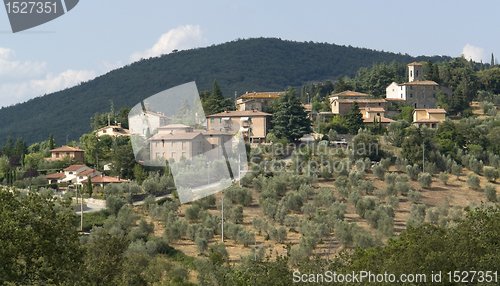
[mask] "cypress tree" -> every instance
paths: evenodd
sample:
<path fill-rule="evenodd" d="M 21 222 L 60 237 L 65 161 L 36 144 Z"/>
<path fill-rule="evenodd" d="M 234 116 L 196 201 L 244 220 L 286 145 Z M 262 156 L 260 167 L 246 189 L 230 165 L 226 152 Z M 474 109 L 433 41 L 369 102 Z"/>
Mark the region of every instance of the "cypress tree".
<path fill-rule="evenodd" d="M 346 115 L 348 131 L 351 135 L 352 134 L 356 135 L 361 127 L 363 127 L 363 120 L 362 115 L 360 111 L 358 103 L 355 100 L 352 105 L 351 109 L 347 115 Z"/>
<path fill-rule="evenodd" d="M 50 133 L 49 138 L 49 150 L 55 149 L 56 144 L 55 141 L 55 140 L 52 133 Z"/>

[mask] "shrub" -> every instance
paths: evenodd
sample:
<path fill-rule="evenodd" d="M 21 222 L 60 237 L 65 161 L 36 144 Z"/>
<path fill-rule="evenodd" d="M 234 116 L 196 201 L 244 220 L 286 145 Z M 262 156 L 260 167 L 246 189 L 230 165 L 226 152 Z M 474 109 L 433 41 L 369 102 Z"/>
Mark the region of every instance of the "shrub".
<path fill-rule="evenodd" d="M 432 209 L 434 210 L 428 209 L 426 215 L 425 220 L 430 223 L 435 224 L 437 225 L 439 222 L 439 209 L 437 208 Z"/>
<path fill-rule="evenodd" d="M 396 181 L 397 174 L 393 172 L 392 173 L 388 173 L 388 171 L 385 175 L 385 181 L 386 185 L 393 184 L 395 184 L 395 179 Z"/>
<path fill-rule="evenodd" d="M 268 228 L 268 224 L 266 220 L 263 218 L 258 218 L 254 217 L 252 221 L 252 225 L 254 229 L 258 231 L 258 235 L 260 235 L 267 232 Z"/>
<path fill-rule="evenodd" d="M 356 206 L 358 202 L 361 198 L 361 196 L 358 191 L 353 191 L 349 193 L 349 199 L 348 197 L 349 202 L 355 206 Z"/>
<path fill-rule="evenodd" d="M 377 198 L 382 201 L 383 200 L 387 197 L 387 192 L 385 190 L 381 189 L 376 189 L 374 193 Z"/>
<path fill-rule="evenodd" d="M 233 223 L 239 224 L 243 223 L 243 207 L 240 205 L 237 206 L 237 207 L 232 210 L 230 218 Z"/>
<path fill-rule="evenodd" d="M 117 215 L 119 211 L 126 203 L 126 201 L 122 198 L 112 195 L 111 195 L 106 198 L 106 207 L 113 213 L 111 214 Z"/>
<path fill-rule="evenodd" d="M 336 200 L 332 189 L 328 187 L 322 187 L 318 189 L 318 194 L 313 197 L 314 204 L 317 206 L 325 206 L 325 207 L 329 206 L 335 202 Z"/>
<path fill-rule="evenodd" d="M 294 228 L 297 227 L 298 223 L 298 219 L 297 215 L 293 215 L 295 216 L 287 216 L 285 219 L 284 223 L 286 227 Z"/>
<path fill-rule="evenodd" d="M 411 208 L 410 209 L 410 214 L 406 222 L 406 225 L 409 226 L 417 227 L 422 224 L 425 218 L 426 213 L 426 209 L 425 205 L 419 204 L 412 204 Z"/>
<path fill-rule="evenodd" d="M 430 175 L 436 174 L 438 173 L 438 169 L 436 165 L 436 163 L 432 163 L 426 162 L 425 167 L 425 171 L 430 174 L 432 174 Z"/>
<path fill-rule="evenodd" d="M 494 185 L 490 184 L 489 184 L 485 186 L 484 191 L 487 199 L 492 202 L 497 201 L 496 188 Z"/>
<path fill-rule="evenodd" d="M 469 174 L 468 173 L 466 182 L 470 189 L 475 190 L 481 189 L 480 188 L 480 180 L 478 176 L 471 174 Z"/>
<path fill-rule="evenodd" d="M 398 157 L 396 160 L 396 167 L 398 171 L 402 172 L 406 171 L 406 166 L 410 164 L 409 163 L 407 159 L 402 159 Z"/>
<path fill-rule="evenodd" d="M 199 215 L 201 208 L 197 205 L 193 205 L 191 206 L 186 208 L 185 213 L 186 219 L 191 222 L 197 221 L 199 219 Z"/>
<path fill-rule="evenodd" d="M 422 197 L 420 192 L 417 190 L 410 190 L 408 193 L 408 200 L 415 204 L 419 202 L 421 198 Z"/>
<path fill-rule="evenodd" d="M 462 166 L 458 164 L 455 161 L 451 167 L 451 174 L 455 175 L 457 179 L 458 181 L 459 179 L 459 177 L 462 173 Z"/>
<path fill-rule="evenodd" d="M 380 164 L 386 173 L 388 171 L 391 164 L 391 159 L 389 158 L 383 158 L 385 159 L 381 159 Z"/>
<path fill-rule="evenodd" d="M 397 209 L 399 208 L 399 198 L 396 196 L 389 196 L 386 201 L 386 204 L 392 206 L 392 208 Z"/>
<path fill-rule="evenodd" d="M 314 204 L 308 203 L 309 204 L 305 204 L 301 209 L 305 217 L 309 218 L 313 216 L 316 212 L 316 206 Z"/>
<path fill-rule="evenodd" d="M 432 178 L 430 173 L 423 173 L 418 175 L 418 183 L 419 183 L 421 187 L 426 189 L 431 187 L 432 182 Z"/>
<path fill-rule="evenodd" d="M 420 172 L 419 166 L 416 164 L 412 165 L 414 166 L 408 165 L 406 167 L 406 173 L 409 178 L 413 181 L 415 181 L 418 179 L 418 175 Z"/>
<path fill-rule="evenodd" d="M 447 181 L 449 180 L 449 174 L 446 172 L 440 172 L 439 177 L 440 180 L 446 185 L 447 185 Z"/>
<path fill-rule="evenodd" d="M 330 141 L 336 141 L 338 136 L 338 134 L 334 129 L 330 129 L 328 133 L 328 137 Z"/>
<path fill-rule="evenodd" d="M 499 171 L 492 167 L 487 167 L 483 169 L 484 175 L 488 181 L 494 182 L 495 181 L 499 178 Z"/>
<path fill-rule="evenodd" d="M 382 180 L 384 179 L 385 171 L 383 167 L 379 164 L 378 164 L 374 166 L 372 170 L 373 174 L 380 180 Z"/>
<path fill-rule="evenodd" d="M 198 250 L 200 253 L 204 253 L 207 249 L 208 247 L 208 243 L 206 239 L 205 238 L 197 237 L 196 237 L 195 242 L 196 245 Z"/>
<path fill-rule="evenodd" d="M 396 183 L 395 188 L 400 194 L 406 196 L 411 188 L 410 183 L 408 182 L 401 181 Z"/>
<path fill-rule="evenodd" d="M 357 202 L 356 207 L 356 212 L 360 217 L 364 218 L 367 211 L 372 210 L 375 208 L 375 199 L 371 197 L 364 197 Z"/>

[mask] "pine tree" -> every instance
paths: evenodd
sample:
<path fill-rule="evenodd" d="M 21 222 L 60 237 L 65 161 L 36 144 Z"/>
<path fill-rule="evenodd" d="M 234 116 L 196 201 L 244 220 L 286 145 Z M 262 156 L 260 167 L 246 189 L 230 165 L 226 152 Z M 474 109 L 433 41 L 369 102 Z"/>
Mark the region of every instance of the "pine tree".
<path fill-rule="evenodd" d="M 492 52 L 491 59 L 490 68 L 494 67 L 495 66 L 495 62 L 494 55 Z"/>
<path fill-rule="evenodd" d="M 214 80 L 212 92 L 208 99 L 208 102 L 210 106 L 210 113 L 213 114 L 217 113 L 222 112 L 226 109 L 226 101 L 223 96 L 222 92 L 216 80 Z"/>
<path fill-rule="evenodd" d="M 14 155 L 14 150 L 12 141 L 12 137 L 10 135 L 7 139 L 7 143 L 6 144 L 2 149 L 2 154 L 9 158 Z"/>
<path fill-rule="evenodd" d="M 352 105 L 351 109 L 347 115 L 346 115 L 348 131 L 351 134 L 357 134 L 358 130 L 363 127 L 363 118 L 359 108 L 358 102 L 354 101 Z"/>
<path fill-rule="evenodd" d="M 312 132 L 310 119 L 306 117 L 306 113 L 298 97 L 294 88 L 289 87 L 285 94 L 280 97 L 277 101 L 276 110 L 273 115 L 272 123 L 275 125 L 271 132 L 279 138 L 285 137 L 291 141 L 294 141 L 300 138 L 304 135 Z"/>

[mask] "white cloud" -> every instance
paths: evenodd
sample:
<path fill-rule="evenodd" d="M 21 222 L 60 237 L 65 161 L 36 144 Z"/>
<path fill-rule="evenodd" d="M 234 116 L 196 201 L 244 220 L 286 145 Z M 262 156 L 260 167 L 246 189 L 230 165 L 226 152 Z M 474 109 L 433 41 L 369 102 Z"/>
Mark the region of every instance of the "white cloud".
<path fill-rule="evenodd" d="M 486 63 L 487 56 L 485 50 L 482 48 L 473 46 L 469 44 L 466 44 L 463 49 L 462 53 L 467 60 L 471 59 L 476 62 L 480 62 L 481 60 Z"/>
<path fill-rule="evenodd" d="M 8 106 L 17 103 L 26 101 L 32 98 L 64 89 L 78 84 L 83 81 L 87 81 L 96 77 L 95 71 L 89 70 L 67 70 L 57 75 L 54 75 L 50 73 L 46 75 L 44 79 L 33 79 L 26 82 L 10 82 L 0 85 L 0 104 L 3 106 Z"/>
<path fill-rule="evenodd" d="M 34 62 L 28 61 L 22 62 L 15 59 L 15 53 L 12 49 L 4 48 L 0 47 L 0 76 L 2 80 L 11 79 L 16 79 L 34 77 L 43 75 L 46 71 L 46 62 Z"/>
<path fill-rule="evenodd" d="M 203 37 L 201 29 L 198 25 L 186 25 L 184 26 L 179 26 L 178 28 L 172 29 L 160 37 L 153 47 L 143 52 L 136 52 L 130 56 L 130 61 L 133 62 L 138 60 L 142 58 L 146 58 L 159 56 L 165 54 L 171 53 L 174 49 L 181 50 L 188 49 L 197 47 L 205 45 L 207 42 L 206 38 Z"/>

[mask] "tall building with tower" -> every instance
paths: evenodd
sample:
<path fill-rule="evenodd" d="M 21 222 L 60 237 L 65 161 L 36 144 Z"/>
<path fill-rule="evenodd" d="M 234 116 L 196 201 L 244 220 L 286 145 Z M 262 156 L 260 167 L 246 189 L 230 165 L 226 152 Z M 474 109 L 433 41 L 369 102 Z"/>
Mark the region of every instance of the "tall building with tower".
<path fill-rule="evenodd" d="M 452 90 L 433 81 L 423 80 L 423 75 L 422 64 L 415 62 L 408 64 L 408 82 L 400 84 L 393 82 L 386 89 L 386 99 L 390 105 L 400 102 L 404 102 L 406 104 L 411 106 L 416 109 L 435 108 L 438 101 L 438 92 L 441 91 L 446 96 L 452 97 Z"/>

